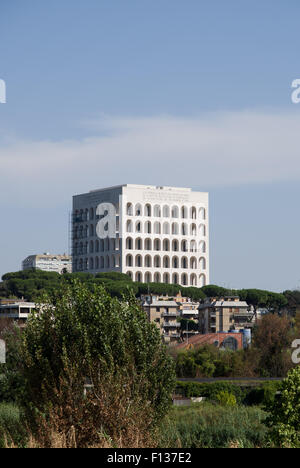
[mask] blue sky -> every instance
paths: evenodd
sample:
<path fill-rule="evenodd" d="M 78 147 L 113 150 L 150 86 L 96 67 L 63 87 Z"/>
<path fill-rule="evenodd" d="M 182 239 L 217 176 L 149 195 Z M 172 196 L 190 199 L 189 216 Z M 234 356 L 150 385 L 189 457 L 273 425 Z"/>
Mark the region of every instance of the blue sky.
<path fill-rule="evenodd" d="M 72 195 L 95 188 L 123 183 L 139 183 L 187 186 L 210 192 L 211 240 L 211 282 L 232 287 L 257 287 L 279 290 L 300 287 L 299 253 L 300 221 L 298 215 L 300 170 L 299 145 L 300 105 L 291 103 L 291 82 L 300 77 L 299 46 L 299 21 L 300 5 L 298 1 L 240 0 L 163 0 L 53 0 L 49 2 L 38 0 L 0 0 L 0 76 L 7 84 L 7 104 L 0 104 L 1 241 L 0 246 L 0 274 L 19 269 L 21 260 L 29 254 L 43 251 L 64 252 L 68 247 L 68 218 Z"/>

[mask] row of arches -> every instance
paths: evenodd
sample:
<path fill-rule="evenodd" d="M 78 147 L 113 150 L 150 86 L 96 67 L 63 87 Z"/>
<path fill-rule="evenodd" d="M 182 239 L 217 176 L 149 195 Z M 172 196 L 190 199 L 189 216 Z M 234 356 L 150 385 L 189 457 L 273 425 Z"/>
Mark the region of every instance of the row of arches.
<path fill-rule="evenodd" d="M 144 205 L 138 203 L 134 206 L 132 202 L 128 202 L 126 206 L 126 212 L 127 216 L 141 216 L 154 217 L 179 218 L 188 219 L 186 218 L 195 219 L 206 219 L 206 211 L 204 207 L 197 208 L 193 206 L 189 208 L 185 206 L 178 207 L 176 204 L 171 207 L 168 205 L 164 205 L 162 206 L 157 204 L 153 206 L 148 203 Z"/>
<path fill-rule="evenodd" d="M 136 238 L 135 241 L 132 237 L 127 237 L 125 243 L 126 249 L 129 250 L 161 251 L 165 251 L 184 252 L 195 252 L 206 253 L 206 242 L 202 240 L 197 243 L 197 242 L 193 240 L 189 242 L 186 240 L 182 240 L 181 242 L 176 239 L 172 241 L 168 239 L 164 239 L 162 240 L 157 238 L 153 240 L 149 238 L 144 239 L 140 238 Z"/>
<path fill-rule="evenodd" d="M 104 238 L 106 239 L 101 239 L 94 241 L 92 240 L 88 242 L 75 242 L 73 249 L 73 255 L 81 255 L 89 253 L 94 253 L 109 251 L 118 251 L 120 248 L 120 238 Z"/>
<path fill-rule="evenodd" d="M 73 271 L 77 271 L 94 270 L 104 269 L 119 268 L 120 266 L 120 255 L 107 255 L 105 256 L 95 257 L 80 259 L 75 259 L 73 263 Z"/>
<path fill-rule="evenodd" d="M 184 286 L 195 286 L 202 287 L 206 285 L 206 278 L 205 274 L 201 273 L 198 277 L 195 273 L 188 275 L 187 273 L 183 273 L 180 275 L 177 273 L 170 274 L 166 272 L 161 275 L 158 271 L 153 274 L 151 272 L 147 272 L 143 273 L 139 271 L 135 273 L 127 270 L 126 274 L 131 277 L 132 280 L 138 282 L 149 283 L 153 282 L 171 284 L 180 284 Z"/>
<path fill-rule="evenodd" d="M 162 257 L 160 255 L 156 255 L 153 257 L 149 255 L 142 257 L 142 255 L 138 255 L 134 256 L 130 254 L 127 254 L 125 260 L 125 265 L 128 267 L 133 267 L 158 268 L 191 269 L 195 269 L 206 270 L 206 260 L 204 257 L 200 257 L 197 261 L 197 257 L 192 257 L 189 259 L 185 256 L 180 258 L 176 256 L 170 257 L 166 255 Z"/>
<path fill-rule="evenodd" d="M 129 219 L 126 223 L 126 233 L 134 233 L 132 232 L 140 233 L 152 234 L 182 235 L 199 236 L 206 237 L 206 227 L 203 223 L 198 226 L 194 223 L 189 225 L 186 223 L 182 223 L 180 224 L 176 222 L 171 223 L 167 222 L 162 223 L 158 222 L 151 223 L 150 221 L 145 222 L 144 224 L 140 221 L 136 221 L 135 224 Z"/>

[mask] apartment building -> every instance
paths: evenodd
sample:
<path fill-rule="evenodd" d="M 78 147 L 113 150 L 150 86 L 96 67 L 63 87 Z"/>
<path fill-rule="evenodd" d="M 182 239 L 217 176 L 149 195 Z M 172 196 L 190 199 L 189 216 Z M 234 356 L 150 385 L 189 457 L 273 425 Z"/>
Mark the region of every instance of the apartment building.
<path fill-rule="evenodd" d="M 180 316 L 177 302 L 171 298 L 169 299 L 153 298 L 152 296 L 151 301 L 143 301 L 143 308 L 147 314 L 148 320 L 156 324 L 159 329 L 164 342 L 171 343 L 179 341 L 181 335 L 180 332 L 180 322 L 176 319 Z"/>
<path fill-rule="evenodd" d="M 172 283 L 187 286 L 201 287 L 209 283 L 209 239 L 208 192 L 195 192 L 188 188 L 162 187 L 126 184 L 118 186 L 96 190 L 73 197 L 72 245 L 73 271 L 101 272 L 116 271 L 128 274 L 134 281 L 148 283 L 153 282 Z"/>
<path fill-rule="evenodd" d="M 65 254 L 63 255 L 52 255 L 49 253 L 45 253 L 43 254 L 31 255 L 26 258 L 22 263 L 22 270 L 34 269 L 51 272 L 56 272 L 61 274 L 65 271 L 71 274 L 72 270 L 72 260 L 71 256 Z"/>
<path fill-rule="evenodd" d="M 244 301 L 240 301 L 238 297 L 224 297 L 222 298 L 209 298 L 199 305 L 199 318 L 200 332 L 204 334 L 216 333 L 233 330 L 241 330 L 245 328 L 249 328 L 253 326 L 254 313 L 252 308 Z"/>

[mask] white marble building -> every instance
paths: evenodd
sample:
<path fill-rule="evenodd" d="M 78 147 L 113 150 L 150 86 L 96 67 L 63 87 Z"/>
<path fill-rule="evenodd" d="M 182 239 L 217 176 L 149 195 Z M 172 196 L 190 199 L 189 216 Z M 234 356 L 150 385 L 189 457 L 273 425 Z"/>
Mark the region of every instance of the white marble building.
<path fill-rule="evenodd" d="M 188 188 L 145 186 L 128 184 L 119 186 L 96 190 L 73 197 L 72 247 L 73 271 L 86 271 L 94 273 L 112 271 L 118 271 L 130 275 L 134 281 L 174 283 L 183 285 L 200 287 L 209 283 L 209 242 L 208 193 L 194 192 Z"/>

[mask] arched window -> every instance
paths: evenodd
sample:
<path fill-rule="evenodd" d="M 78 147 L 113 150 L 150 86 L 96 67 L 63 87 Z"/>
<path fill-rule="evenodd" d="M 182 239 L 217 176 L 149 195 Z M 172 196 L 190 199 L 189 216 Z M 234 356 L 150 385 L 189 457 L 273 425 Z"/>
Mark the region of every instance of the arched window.
<path fill-rule="evenodd" d="M 163 217 L 170 217 L 170 211 L 169 206 L 165 205 L 163 207 Z"/>
<path fill-rule="evenodd" d="M 206 219 L 206 211 L 204 207 L 200 207 L 202 208 L 199 208 L 199 219 L 204 220 Z"/>
<path fill-rule="evenodd" d="M 90 241 L 90 245 L 89 250 L 90 253 L 94 253 L 94 245 L 93 241 Z"/>
<path fill-rule="evenodd" d="M 199 244 L 199 252 L 201 253 L 205 253 L 206 251 L 206 245 L 205 241 L 200 241 Z"/>
<path fill-rule="evenodd" d="M 145 240 L 145 250 L 150 251 L 152 250 L 152 243 L 151 239 L 147 238 Z"/>
<path fill-rule="evenodd" d="M 181 283 L 182 285 L 187 286 L 188 284 L 187 274 L 183 273 L 181 276 Z"/>
<path fill-rule="evenodd" d="M 157 234 L 161 234 L 161 224 L 159 222 L 155 222 L 154 225 L 154 233 Z"/>
<path fill-rule="evenodd" d="M 103 252 L 104 252 L 104 239 L 101 239 L 99 244 L 100 248 L 100 251 Z"/>
<path fill-rule="evenodd" d="M 151 234 L 151 222 L 149 221 L 148 220 L 145 224 L 145 233 Z"/>
<path fill-rule="evenodd" d="M 199 277 L 199 286 L 200 288 L 206 285 L 206 278 L 204 274 L 200 274 Z"/>
<path fill-rule="evenodd" d="M 188 244 L 186 240 L 182 240 L 181 245 L 181 251 L 183 252 L 187 252 L 188 250 Z"/>
<path fill-rule="evenodd" d="M 99 259 L 97 256 L 95 259 L 95 269 L 99 269 Z"/>
<path fill-rule="evenodd" d="M 121 255 L 117 254 L 115 256 L 115 267 L 118 268 L 120 267 L 120 256 Z"/>
<path fill-rule="evenodd" d="M 160 268 L 161 266 L 161 260 L 159 256 L 157 254 L 154 258 L 154 267 L 156 268 Z"/>
<path fill-rule="evenodd" d="M 126 240 L 126 249 L 132 250 L 133 248 L 133 239 L 131 237 L 127 237 Z"/>
<path fill-rule="evenodd" d="M 82 271 L 83 269 L 83 261 L 81 258 L 79 261 L 79 271 Z"/>
<path fill-rule="evenodd" d="M 102 255 L 100 258 L 100 268 L 103 269 L 104 267 L 104 258 Z"/>
<path fill-rule="evenodd" d="M 163 234 L 169 234 L 170 232 L 170 230 L 169 223 L 165 222 L 164 224 L 163 222 Z"/>
<path fill-rule="evenodd" d="M 133 259 L 131 254 L 128 254 L 126 257 L 126 266 L 127 266 L 131 267 L 133 264 Z"/>
<path fill-rule="evenodd" d="M 194 206 L 190 208 L 190 218 L 192 219 L 196 219 L 196 206 L 195 208 Z"/>
<path fill-rule="evenodd" d="M 184 218 L 188 218 L 188 211 L 187 207 L 183 206 L 182 205 L 181 212 L 181 217 Z"/>
<path fill-rule="evenodd" d="M 140 233 L 142 232 L 142 226 L 140 221 L 136 222 L 135 228 L 135 232 Z"/>
<path fill-rule="evenodd" d="M 181 268 L 183 269 L 187 269 L 188 267 L 188 262 L 187 257 L 182 257 L 181 260 Z"/>
<path fill-rule="evenodd" d="M 126 227 L 126 231 L 132 233 L 130 232 L 134 232 L 133 231 L 132 221 L 131 220 L 127 220 Z"/>
<path fill-rule="evenodd" d="M 138 216 L 142 216 L 142 208 L 141 204 L 136 204 L 135 209 L 135 215 Z"/>
<path fill-rule="evenodd" d="M 154 250 L 156 251 L 160 251 L 161 249 L 161 243 L 160 239 L 154 239 Z"/>
<path fill-rule="evenodd" d="M 115 269 L 116 265 L 115 255 L 112 255 L 111 258 L 111 263 L 113 269 L 114 267 Z"/>
<path fill-rule="evenodd" d="M 95 245 L 95 251 L 98 252 L 99 252 L 99 247 L 100 243 L 99 245 L 99 240 L 96 240 Z"/>
<path fill-rule="evenodd" d="M 135 250 L 142 250 L 142 240 L 141 238 L 137 238 L 135 241 Z"/>
<path fill-rule="evenodd" d="M 173 256 L 175 257 L 172 257 L 172 268 L 177 268 L 175 269 L 179 268 L 179 260 L 177 256 Z"/>
<path fill-rule="evenodd" d="M 154 282 L 159 283 L 161 281 L 161 277 L 160 273 L 155 273 L 154 276 Z"/>
<path fill-rule="evenodd" d="M 94 262 L 93 258 L 90 258 L 89 265 L 89 269 L 94 269 Z"/>
<path fill-rule="evenodd" d="M 91 223 L 90 228 L 89 236 L 90 234 L 90 236 L 94 236 L 94 227 Z"/>
<path fill-rule="evenodd" d="M 110 268 L 110 259 L 109 255 L 106 255 L 106 268 Z"/>
<path fill-rule="evenodd" d="M 159 205 L 155 205 L 154 208 L 154 217 L 161 217 L 161 210 Z"/>
<path fill-rule="evenodd" d="M 173 240 L 172 243 L 172 251 L 179 251 L 179 244 L 178 240 Z"/>
<path fill-rule="evenodd" d="M 197 286 L 197 278 L 196 274 L 191 274 L 190 279 L 190 285 L 193 286 Z"/>
<path fill-rule="evenodd" d="M 173 206 L 171 210 L 171 214 L 172 218 L 178 218 L 179 216 L 179 208 L 177 206 Z"/>
<path fill-rule="evenodd" d="M 199 227 L 199 236 L 204 237 L 206 236 L 206 228 L 204 224 L 200 224 Z"/>
<path fill-rule="evenodd" d="M 179 232 L 178 223 L 172 223 L 172 235 L 178 235 Z"/>
<path fill-rule="evenodd" d="M 142 273 L 140 272 L 136 272 L 135 277 L 135 281 L 138 282 L 142 282 Z"/>
<path fill-rule="evenodd" d="M 197 231 L 196 224 L 194 224 L 194 223 L 190 225 L 190 234 L 191 236 L 195 236 L 197 235 Z"/>
<path fill-rule="evenodd" d="M 151 283 L 152 281 L 152 276 L 150 272 L 146 272 L 145 275 L 145 282 L 147 283 Z"/>
<path fill-rule="evenodd" d="M 94 219 L 94 210 L 95 209 L 91 208 L 90 209 L 89 219 L 92 220 Z"/>
<path fill-rule="evenodd" d="M 172 276 L 172 283 L 174 284 L 178 284 L 179 282 L 179 278 L 177 273 L 174 273 Z"/>
<path fill-rule="evenodd" d="M 110 240 L 111 239 L 107 238 L 105 240 L 105 251 L 109 251 L 109 250 L 110 244 L 109 246 L 110 242 Z"/>
<path fill-rule="evenodd" d="M 142 267 L 142 257 L 141 255 L 137 255 L 135 258 L 135 266 L 138 267 Z"/>
<path fill-rule="evenodd" d="M 191 257 L 190 260 L 190 268 L 193 269 L 197 269 L 197 259 L 195 257 Z"/>
<path fill-rule="evenodd" d="M 132 216 L 133 214 L 133 207 L 132 203 L 127 203 L 126 212 L 126 213 L 128 216 Z"/>
<path fill-rule="evenodd" d="M 170 261 L 168 256 L 164 256 L 163 259 L 163 268 L 169 268 L 170 266 Z"/>
<path fill-rule="evenodd" d="M 169 273 L 164 273 L 163 278 L 163 282 L 167 284 L 171 283 L 170 282 L 170 278 Z"/>
<path fill-rule="evenodd" d="M 146 204 L 145 207 L 145 216 L 151 216 L 151 206 L 150 204 Z"/>
<path fill-rule="evenodd" d="M 181 228 L 181 235 L 186 236 L 188 235 L 188 227 L 186 223 L 182 223 Z"/>
<path fill-rule="evenodd" d="M 201 257 L 199 260 L 199 269 L 201 270 L 205 270 L 206 268 L 206 261 L 204 257 Z"/>
<path fill-rule="evenodd" d="M 169 251 L 170 249 L 170 243 L 168 239 L 164 239 L 163 242 L 163 251 Z"/>
<path fill-rule="evenodd" d="M 152 267 L 152 259 L 150 255 L 146 255 L 145 258 L 145 267 L 150 268 Z"/>
<path fill-rule="evenodd" d="M 196 252 L 197 250 L 197 245 L 195 240 L 192 240 L 190 243 L 190 252 Z"/>

